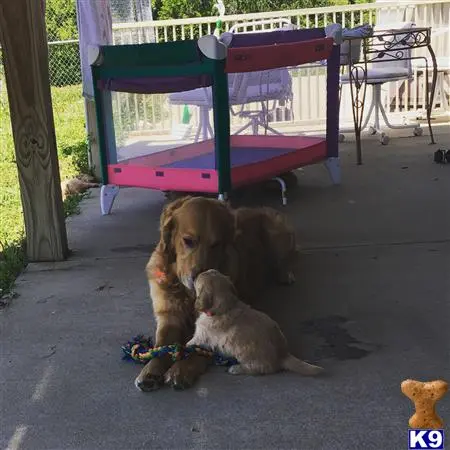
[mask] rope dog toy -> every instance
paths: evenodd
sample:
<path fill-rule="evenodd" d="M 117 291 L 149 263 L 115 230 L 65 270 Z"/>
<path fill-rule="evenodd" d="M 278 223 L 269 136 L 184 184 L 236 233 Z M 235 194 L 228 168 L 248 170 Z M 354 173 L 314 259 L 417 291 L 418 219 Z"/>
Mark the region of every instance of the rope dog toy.
<path fill-rule="evenodd" d="M 174 362 L 186 358 L 193 353 L 212 358 L 215 365 L 220 366 L 231 366 L 239 363 L 234 357 L 229 357 L 200 346 L 191 346 L 187 347 L 179 344 L 167 345 L 166 346 L 154 347 L 151 337 L 146 338 L 142 335 L 138 335 L 130 341 L 122 346 L 123 355 L 123 359 L 128 360 L 132 360 L 136 362 L 144 364 L 153 359 L 162 357 L 169 354 Z"/>

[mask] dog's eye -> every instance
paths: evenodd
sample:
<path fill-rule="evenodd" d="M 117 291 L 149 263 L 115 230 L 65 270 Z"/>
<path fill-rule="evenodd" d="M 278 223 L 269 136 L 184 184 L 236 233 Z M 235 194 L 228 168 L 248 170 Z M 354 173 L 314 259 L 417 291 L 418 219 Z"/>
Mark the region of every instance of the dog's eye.
<path fill-rule="evenodd" d="M 188 237 L 184 237 L 183 240 L 185 246 L 189 248 L 193 248 L 195 245 L 195 243 L 193 239 Z"/>

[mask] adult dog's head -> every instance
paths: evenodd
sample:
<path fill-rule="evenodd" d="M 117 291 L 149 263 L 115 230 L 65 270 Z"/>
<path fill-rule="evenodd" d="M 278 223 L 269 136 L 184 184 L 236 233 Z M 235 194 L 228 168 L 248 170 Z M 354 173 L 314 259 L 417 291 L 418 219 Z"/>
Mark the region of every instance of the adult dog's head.
<path fill-rule="evenodd" d="M 161 215 L 160 230 L 161 234 L 158 248 L 168 271 L 170 266 L 175 272 L 178 278 L 185 287 L 192 291 L 194 287 L 194 281 L 197 275 L 209 269 L 216 269 L 228 274 L 230 267 L 238 263 L 235 261 L 231 262 L 233 252 L 232 248 L 234 237 L 234 217 L 227 205 L 217 200 L 200 197 L 185 197 L 168 204 Z"/>

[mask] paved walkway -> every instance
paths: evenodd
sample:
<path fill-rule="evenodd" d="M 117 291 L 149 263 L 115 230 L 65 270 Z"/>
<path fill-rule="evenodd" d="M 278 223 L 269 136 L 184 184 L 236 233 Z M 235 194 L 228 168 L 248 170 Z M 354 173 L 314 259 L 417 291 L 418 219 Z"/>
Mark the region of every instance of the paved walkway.
<path fill-rule="evenodd" d="M 121 361 L 120 345 L 136 333 L 152 331 L 153 324 L 144 271 L 145 262 L 157 238 L 158 217 L 164 200 L 160 194 L 144 190 L 122 189 L 111 216 L 100 217 L 97 192 L 83 203 L 82 214 L 68 220 L 70 244 L 75 253 L 69 262 L 53 265 L 33 265 L 18 279 L 18 298 L 0 314 L 0 449 L 42 450 L 227 449 L 407 449 L 407 424 L 413 406 L 400 392 L 400 382 L 407 377 L 425 380 L 443 378 L 450 382 L 450 275 L 450 167 L 433 164 L 432 148 L 426 138 L 395 138 L 384 148 L 375 141 L 365 141 L 364 165 L 357 168 L 352 143 L 342 145 L 343 185 L 333 188 L 322 165 L 298 171 L 299 187 L 291 191 L 286 212 L 295 224 L 304 249 L 297 270 L 297 284 L 267 293 L 263 307 L 282 325 L 295 353 L 325 366 L 329 375 L 314 380 L 290 374 L 261 377 L 232 377 L 215 367 L 192 389 L 180 393 L 167 389 L 147 394 L 137 391 L 132 382 L 140 367 Z M 441 416 L 450 422 L 450 394 L 437 405 Z M 265 203 L 279 206 L 278 195 L 266 194 Z M 440 144 L 449 146 L 450 135 L 437 131 Z M 251 195 L 252 203 L 259 203 L 261 197 Z"/>

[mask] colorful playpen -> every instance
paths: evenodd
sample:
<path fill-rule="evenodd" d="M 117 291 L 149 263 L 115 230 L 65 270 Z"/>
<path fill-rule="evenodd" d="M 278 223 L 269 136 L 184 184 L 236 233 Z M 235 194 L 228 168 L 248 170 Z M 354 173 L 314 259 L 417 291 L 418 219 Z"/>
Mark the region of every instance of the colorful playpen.
<path fill-rule="evenodd" d="M 338 146 L 339 102 L 339 39 L 326 36 L 323 28 L 316 29 L 286 30 L 245 34 L 225 34 L 220 38 L 210 35 L 198 39 L 155 44 L 104 46 L 90 48 L 90 57 L 97 114 L 103 183 L 101 197 L 102 213 L 108 214 L 120 187 L 139 187 L 167 191 L 215 194 L 221 199 L 226 199 L 232 190 L 254 183 L 275 178 L 281 183 L 284 204 L 286 201 L 286 187 L 280 175 L 303 166 L 324 162 L 329 170 L 333 183 L 340 183 Z M 301 65 L 321 61 L 327 76 L 327 110 L 326 131 L 324 136 L 314 136 L 294 129 L 276 130 L 269 123 L 278 111 L 276 105 L 287 105 L 292 99 L 290 92 L 290 80 L 295 76 L 301 76 Z M 125 142 L 116 140 L 117 111 L 113 112 L 113 97 L 115 92 L 124 92 L 154 95 L 168 94 L 166 108 L 182 108 L 187 118 L 171 136 L 160 136 L 156 128 L 151 136 L 135 136 Z M 201 117 L 196 133 L 189 124 L 189 116 L 196 107 Z M 230 124 L 230 115 L 239 115 L 244 124 L 233 130 Z M 152 110 L 151 114 L 163 116 L 165 112 Z"/>

